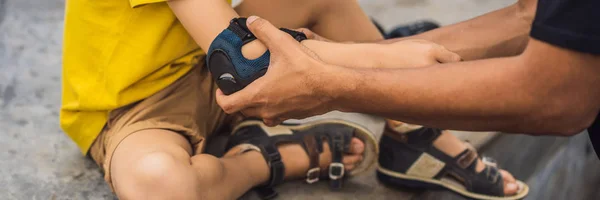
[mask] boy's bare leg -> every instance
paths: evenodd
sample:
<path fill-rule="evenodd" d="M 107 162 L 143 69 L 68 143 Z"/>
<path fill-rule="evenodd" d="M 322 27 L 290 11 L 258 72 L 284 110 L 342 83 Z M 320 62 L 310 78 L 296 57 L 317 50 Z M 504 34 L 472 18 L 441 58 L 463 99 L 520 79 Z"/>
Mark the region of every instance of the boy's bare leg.
<path fill-rule="evenodd" d="M 344 42 L 348 41 L 357 42 L 371 42 L 380 41 L 384 38 L 369 18 L 360 7 L 357 1 L 353 0 L 349 1 L 347 0 L 293 1 L 250 0 L 252 1 L 244 1 L 239 5 L 235 9 L 240 16 L 248 16 L 255 15 L 268 20 L 276 26 L 288 28 L 308 28 L 326 38 L 339 42 Z"/>
<path fill-rule="evenodd" d="M 222 159 L 206 154 L 190 156 L 192 152 L 191 147 L 186 139 L 178 133 L 160 129 L 150 129 L 134 133 L 123 140 L 115 151 L 111 166 L 113 186 L 117 195 L 122 199 L 233 199 L 237 198 L 253 187 L 266 182 L 270 175 L 266 162 L 260 153 L 253 151 L 237 155 L 238 149 L 232 149 Z M 303 157 L 297 155 L 305 155 L 304 149 L 296 144 L 278 146 L 286 168 L 285 179 L 303 176 L 309 168 L 308 156 Z M 347 169 L 352 169 L 356 163 L 362 159 L 361 155 L 365 148 L 359 140 L 355 138 L 352 142 L 353 148 L 351 153 L 345 156 L 343 162 Z M 324 142 L 324 152 L 319 156 L 322 170 L 326 169 L 330 156 L 328 144 Z"/>
<path fill-rule="evenodd" d="M 259 184 L 268 177 L 268 169 L 261 155 L 253 152 L 245 153 L 233 159 L 221 159 L 208 155 L 203 154 L 190 157 L 192 153 L 190 144 L 184 137 L 177 133 L 160 129 L 151 129 L 134 133 L 121 142 L 120 146 L 115 150 L 111 165 L 112 179 L 113 186 L 118 197 L 122 199 L 233 199 L 241 195 L 255 185 Z M 232 161 L 238 163 L 232 165 Z"/>

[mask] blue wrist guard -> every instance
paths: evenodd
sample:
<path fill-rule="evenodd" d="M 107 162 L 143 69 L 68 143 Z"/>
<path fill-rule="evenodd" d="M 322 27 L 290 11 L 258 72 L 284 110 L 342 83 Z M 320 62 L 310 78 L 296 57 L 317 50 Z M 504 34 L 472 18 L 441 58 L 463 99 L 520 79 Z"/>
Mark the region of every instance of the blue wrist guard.
<path fill-rule="evenodd" d="M 229 27 L 220 33 L 211 44 L 207 57 L 207 65 L 210 72 L 218 87 L 222 90 L 224 94 L 229 95 L 242 89 L 246 86 L 266 73 L 270 60 L 270 52 L 266 51 L 263 55 L 255 59 L 251 60 L 245 58 L 241 51 L 242 46 L 257 39 L 249 30 L 246 25 L 246 18 L 235 18 L 230 21 Z M 283 28 L 279 29 L 289 34 L 299 42 L 308 38 L 303 33 Z"/>

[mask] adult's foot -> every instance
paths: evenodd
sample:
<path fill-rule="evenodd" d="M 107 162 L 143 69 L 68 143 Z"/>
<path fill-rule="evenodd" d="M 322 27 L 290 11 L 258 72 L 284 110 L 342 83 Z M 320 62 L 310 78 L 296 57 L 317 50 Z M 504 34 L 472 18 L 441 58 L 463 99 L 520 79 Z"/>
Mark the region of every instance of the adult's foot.
<path fill-rule="evenodd" d="M 397 138 L 393 140 L 403 141 L 403 143 L 412 143 L 417 145 L 411 145 L 418 148 L 427 148 L 426 140 L 430 140 L 431 138 L 435 138 L 432 143 L 433 147 L 446 155 L 435 154 L 435 152 L 430 152 L 429 154 L 442 161 L 450 159 L 451 160 L 464 160 L 464 164 L 469 166 L 472 161 L 468 161 L 476 157 L 474 169 L 477 175 L 485 170 L 489 170 L 486 165 L 490 165 L 495 167 L 495 163 L 491 163 L 486 164 L 485 161 L 478 157 L 473 147 L 457 138 L 448 131 L 443 131 L 438 135 L 427 131 L 415 135 L 414 131 L 422 130 L 423 127 L 418 125 L 412 125 L 392 120 L 388 120 L 385 135 L 392 136 L 389 138 Z M 517 194 L 520 190 L 517 180 L 506 170 L 499 169 L 498 171 L 501 175 L 503 183 L 503 190 L 504 196 L 511 196 Z M 382 150 L 381 154 L 384 156 L 387 152 L 386 150 Z M 421 138 L 409 138 L 412 136 L 423 137 Z M 382 144 L 382 148 L 387 148 L 386 145 Z M 397 148 L 392 150 L 398 151 L 401 150 Z M 391 143 L 387 146 L 393 145 L 396 143 Z M 389 159 L 386 161 L 394 161 Z M 471 152 L 467 151 L 469 148 Z M 420 141 L 422 139 L 425 141 Z M 380 160 L 380 165 L 382 164 Z M 407 156 L 408 154 L 403 155 Z"/>

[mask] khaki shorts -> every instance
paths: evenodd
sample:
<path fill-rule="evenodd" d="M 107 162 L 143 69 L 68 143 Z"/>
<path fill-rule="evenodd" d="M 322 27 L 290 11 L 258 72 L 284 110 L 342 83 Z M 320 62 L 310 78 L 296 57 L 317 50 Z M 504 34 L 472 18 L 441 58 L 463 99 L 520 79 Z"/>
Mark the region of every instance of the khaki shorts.
<path fill-rule="evenodd" d="M 167 129 L 181 134 L 190 141 L 194 155 L 203 153 L 206 138 L 233 118 L 228 117 L 216 103 L 215 98 L 216 87 L 206 66 L 200 65 L 195 67 L 187 74 L 169 86 L 157 93 L 143 100 L 124 107 L 119 108 L 110 112 L 108 121 L 104 128 L 91 147 L 89 154 L 96 163 L 104 170 L 106 182 L 112 187 L 110 172 L 110 162 L 114 152 L 119 144 L 127 137 L 133 133 L 147 129 Z M 204 63 L 203 58 L 199 63 Z"/>

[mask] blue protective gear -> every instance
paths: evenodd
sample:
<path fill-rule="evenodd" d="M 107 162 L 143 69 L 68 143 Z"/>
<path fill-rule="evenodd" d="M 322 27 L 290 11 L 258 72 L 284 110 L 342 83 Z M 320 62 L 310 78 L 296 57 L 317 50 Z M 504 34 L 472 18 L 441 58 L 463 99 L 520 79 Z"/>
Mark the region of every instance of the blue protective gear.
<path fill-rule="evenodd" d="M 266 51 L 263 55 L 255 59 L 251 60 L 245 58 L 241 51 L 242 46 L 257 39 L 249 30 L 246 25 L 246 18 L 235 18 L 230 21 L 230 26 L 218 35 L 211 44 L 207 57 L 207 66 L 218 86 L 226 95 L 231 94 L 240 90 L 266 73 L 270 60 L 270 52 Z M 306 39 L 306 35 L 300 32 L 282 28 L 280 29 L 289 34 L 299 42 Z"/>

